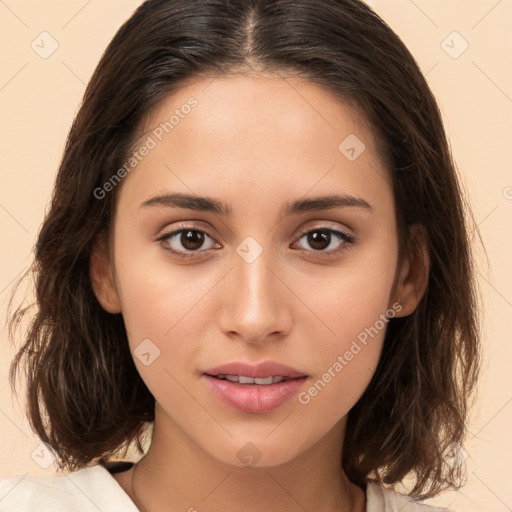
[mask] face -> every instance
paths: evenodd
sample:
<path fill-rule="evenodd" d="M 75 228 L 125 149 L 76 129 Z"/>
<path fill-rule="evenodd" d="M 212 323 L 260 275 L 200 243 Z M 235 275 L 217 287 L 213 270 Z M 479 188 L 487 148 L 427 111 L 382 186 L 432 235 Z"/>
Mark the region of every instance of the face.
<path fill-rule="evenodd" d="M 406 315 L 415 305 L 407 288 L 408 261 L 397 267 L 398 243 L 391 180 L 377 153 L 374 137 L 356 111 L 318 86 L 296 78 L 284 79 L 276 75 L 233 76 L 195 81 L 164 100 L 142 129 L 136 166 L 123 180 L 115 217 L 110 264 L 98 256 L 91 267 L 96 293 L 105 310 L 123 315 L 136 368 L 157 402 L 157 429 L 167 428 L 186 433 L 188 441 L 220 461 L 241 466 L 243 450 L 257 452 L 260 465 L 272 466 L 289 461 L 327 437 L 341 444 L 346 416 L 368 386 L 380 357 L 388 317 Z M 269 360 L 289 366 L 304 378 L 266 385 L 234 383 L 205 375 L 217 366 L 238 361 L 253 365 Z M 395 274 L 400 279 L 396 291 L 392 293 Z M 175 193 L 193 197 L 177 200 Z M 328 196 L 332 201 L 315 201 Z"/>

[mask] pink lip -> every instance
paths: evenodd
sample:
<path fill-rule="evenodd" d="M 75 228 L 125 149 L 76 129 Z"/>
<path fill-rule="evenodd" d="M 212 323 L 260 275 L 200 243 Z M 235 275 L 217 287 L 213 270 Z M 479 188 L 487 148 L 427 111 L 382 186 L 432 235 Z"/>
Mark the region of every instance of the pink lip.
<path fill-rule="evenodd" d="M 255 366 L 244 362 L 235 362 L 222 365 L 205 371 L 203 376 L 215 396 L 225 404 L 238 411 L 252 413 L 263 413 L 272 411 L 292 398 L 300 389 L 308 376 L 304 373 L 274 361 L 265 361 Z M 248 384 L 242 384 L 213 377 L 217 375 L 241 375 L 256 378 L 263 378 L 271 376 L 281 376 L 290 379 L 285 381 L 268 385 Z"/>
<path fill-rule="evenodd" d="M 280 376 L 287 377 L 291 379 L 307 376 L 306 374 L 288 366 L 269 360 L 260 363 L 256 365 L 252 365 L 241 361 L 229 363 L 213 368 L 209 369 L 204 372 L 207 375 L 241 375 L 256 378 L 256 377 L 263 378 L 270 376 Z"/>
<path fill-rule="evenodd" d="M 242 384 L 221 379 L 208 375 L 203 375 L 214 394 L 225 404 L 240 412 L 255 413 L 264 413 L 272 411 L 292 398 L 299 390 L 307 378 L 306 376 L 268 385 L 248 384 Z"/>

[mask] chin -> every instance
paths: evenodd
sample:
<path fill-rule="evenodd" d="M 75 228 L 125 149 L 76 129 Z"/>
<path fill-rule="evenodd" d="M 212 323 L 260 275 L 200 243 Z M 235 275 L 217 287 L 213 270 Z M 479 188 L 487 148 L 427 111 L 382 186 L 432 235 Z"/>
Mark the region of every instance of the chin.
<path fill-rule="evenodd" d="M 210 451 L 211 456 L 224 463 L 241 468 L 256 468 L 275 467 L 288 463 L 300 455 L 301 451 L 297 442 L 293 442 L 289 439 L 287 443 L 283 443 L 283 440 L 276 437 L 272 439 L 267 432 L 259 438 L 256 436 L 245 436 L 244 440 L 239 439 L 231 439 L 229 445 L 216 444 L 215 454 Z"/>

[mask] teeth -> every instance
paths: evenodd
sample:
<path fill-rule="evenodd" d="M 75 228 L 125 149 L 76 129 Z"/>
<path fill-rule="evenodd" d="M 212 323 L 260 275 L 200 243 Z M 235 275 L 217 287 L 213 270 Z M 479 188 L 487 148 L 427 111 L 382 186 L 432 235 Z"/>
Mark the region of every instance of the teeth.
<path fill-rule="evenodd" d="M 217 378 L 223 379 L 227 380 L 231 382 L 237 382 L 241 384 L 249 384 L 268 385 L 286 380 L 286 378 L 282 376 L 271 376 L 264 378 L 254 378 L 246 376 L 230 375 L 217 375 Z"/>
<path fill-rule="evenodd" d="M 241 384 L 254 384 L 256 381 L 256 379 L 254 378 L 244 376 L 240 376 L 238 377 L 240 385 Z M 259 385 L 262 382 L 258 382 Z M 261 381 L 261 379 L 257 379 L 260 381 Z M 265 384 L 268 384 L 266 381 Z M 271 384 L 271 380 L 270 378 L 270 382 Z"/>

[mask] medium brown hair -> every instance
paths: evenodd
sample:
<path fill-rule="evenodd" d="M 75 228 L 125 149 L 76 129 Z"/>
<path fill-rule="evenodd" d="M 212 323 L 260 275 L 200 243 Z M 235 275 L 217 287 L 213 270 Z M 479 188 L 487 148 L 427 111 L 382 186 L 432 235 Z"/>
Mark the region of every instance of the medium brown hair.
<path fill-rule="evenodd" d="M 293 71 L 359 109 L 378 141 L 378 151 L 392 178 L 401 256 L 411 248 L 407 229 L 416 223 L 425 229 L 430 265 L 427 288 L 416 310 L 406 317 L 390 319 L 378 368 L 365 392 L 349 413 L 343 450 L 343 467 L 350 480 L 361 486 L 371 478 L 390 485 L 410 476 L 415 477 L 411 496 L 431 496 L 448 487 L 460 487 L 461 466 L 447 464 L 444 453 L 450 445 L 464 441 L 469 401 L 473 394 L 479 368 L 477 298 L 469 232 L 472 217 L 461 189 L 436 101 L 415 61 L 397 35 L 365 4 L 358 0 L 148 0 L 124 23 L 106 49 L 90 81 L 68 137 L 49 208 L 38 235 L 31 272 L 35 281 L 36 302 L 27 308 L 19 307 L 9 319 L 10 336 L 33 305 L 37 311 L 11 367 L 10 380 L 15 392 L 15 375 L 25 361 L 28 418 L 35 433 L 56 452 L 58 468 L 74 470 L 116 454 L 121 446 L 134 441 L 142 454 L 141 439 L 148 422 L 153 421 L 155 400 L 140 377 L 131 356 L 122 314 L 108 314 L 100 305 L 92 289 L 89 272 L 91 252 L 101 238 L 109 239 L 119 186 L 101 200 L 93 192 L 107 182 L 126 161 L 144 119 L 168 95 L 196 77 L 228 75 L 236 70 Z"/>

